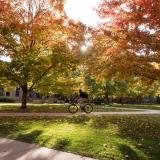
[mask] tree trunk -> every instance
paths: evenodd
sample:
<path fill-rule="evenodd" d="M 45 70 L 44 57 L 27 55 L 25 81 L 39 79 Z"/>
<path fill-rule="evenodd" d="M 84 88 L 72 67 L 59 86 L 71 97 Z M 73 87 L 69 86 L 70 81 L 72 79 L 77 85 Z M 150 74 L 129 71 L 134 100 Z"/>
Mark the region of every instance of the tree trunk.
<path fill-rule="evenodd" d="M 26 109 L 27 107 L 27 94 L 28 92 L 27 87 L 22 87 L 22 92 L 21 105 L 21 109 Z"/>
<path fill-rule="evenodd" d="M 105 93 L 105 95 L 106 103 L 109 104 L 110 104 L 109 95 L 107 90 Z"/>

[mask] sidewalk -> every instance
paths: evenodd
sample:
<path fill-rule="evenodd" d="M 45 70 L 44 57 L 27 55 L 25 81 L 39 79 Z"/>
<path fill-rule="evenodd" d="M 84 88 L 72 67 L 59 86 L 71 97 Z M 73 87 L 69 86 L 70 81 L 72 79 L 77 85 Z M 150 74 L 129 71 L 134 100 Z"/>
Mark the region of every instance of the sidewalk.
<path fill-rule="evenodd" d="M 56 150 L 50 149 L 43 147 L 39 147 L 38 145 L 25 143 L 13 140 L 2 138 L 0 138 L 0 160 L 95 160 L 91 158 L 84 157 L 77 155 L 65 152 L 58 151 Z"/>
<path fill-rule="evenodd" d="M 44 112 L 36 113 L 37 112 L 29 113 L 21 113 L 11 112 L 7 113 L 3 112 L 5 113 L 0 112 L 0 117 L 42 117 L 40 118 L 45 117 L 51 117 L 49 118 L 56 117 L 63 117 L 77 115 L 81 115 L 96 116 L 100 116 L 117 115 L 160 115 L 160 110 L 145 110 L 147 111 L 131 112 L 126 112 L 128 111 L 120 112 L 93 112 L 89 114 L 79 112 L 75 114 L 67 113 L 42 113 Z"/>

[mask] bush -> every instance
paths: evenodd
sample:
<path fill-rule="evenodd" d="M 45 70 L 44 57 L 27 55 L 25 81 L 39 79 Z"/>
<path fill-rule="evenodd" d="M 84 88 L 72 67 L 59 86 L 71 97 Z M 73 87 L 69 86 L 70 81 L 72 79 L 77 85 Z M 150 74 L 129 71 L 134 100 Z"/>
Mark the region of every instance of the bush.
<path fill-rule="evenodd" d="M 93 103 L 97 104 L 101 104 L 106 102 L 104 98 L 95 98 L 93 101 Z"/>
<path fill-rule="evenodd" d="M 16 99 L 14 97 L 0 96 L 0 102 L 3 102 L 12 103 L 16 102 Z"/>

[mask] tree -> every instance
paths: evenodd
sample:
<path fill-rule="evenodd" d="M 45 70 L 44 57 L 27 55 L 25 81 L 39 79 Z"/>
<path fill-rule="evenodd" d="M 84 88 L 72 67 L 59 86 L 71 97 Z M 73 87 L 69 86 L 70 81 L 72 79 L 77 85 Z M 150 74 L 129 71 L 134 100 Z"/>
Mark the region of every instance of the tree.
<path fill-rule="evenodd" d="M 23 92 L 22 97 L 22 104 L 21 108 L 24 109 L 26 108 L 27 99 L 27 95 L 28 91 L 32 90 L 37 87 L 45 77 L 49 74 L 54 74 L 58 72 L 63 72 L 61 68 L 67 68 L 71 70 L 73 64 L 77 58 L 75 54 L 80 43 L 83 39 L 83 33 L 85 29 L 84 25 L 80 24 L 81 23 L 76 24 L 67 18 L 63 10 L 63 5 L 60 1 L 56 0 L 53 1 L 43 0 L 0 0 L 0 56 L 3 55 L 10 57 L 11 62 L 0 61 L 0 72 L 1 76 L 5 77 L 9 80 L 17 84 L 21 88 Z"/>
<path fill-rule="evenodd" d="M 107 103 L 108 103 L 110 102 L 110 98 L 113 97 L 120 97 L 127 96 L 128 94 L 128 81 L 115 79 L 113 78 L 104 80 L 104 79 L 100 81 L 97 81 L 95 77 L 92 76 L 92 77 L 88 75 L 85 80 L 86 86 L 87 84 L 90 88 L 90 92 L 93 96 L 97 98 L 97 97 L 101 97 L 105 98 Z"/>
<path fill-rule="evenodd" d="M 58 71 L 58 72 L 53 74 L 49 74 L 43 78 L 43 80 L 39 83 L 37 89 L 36 87 L 36 91 L 43 94 L 44 95 L 48 95 L 59 94 L 67 96 L 69 96 L 76 92 L 78 87 L 80 83 L 79 78 L 75 73 L 77 70 L 78 69 L 73 70 L 69 70 L 65 68 L 63 69 L 67 70 L 62 72 Z M 77 69 L 77 64 L 74 64 Z"/>
<path fill-rule="evenodd" d="M 100 5 L 97 11 L 100 16 L 105 22 L 101 25 L 101 29 L 95 32 L 95 37 L 94 39 L 95 45 L 94 49 L 97 54 L 92 56 L 94 61 L 96 60 L 97 65 L 96 71 L 105 76 L 115 74 L 121 74 L 122 77 L 127 76 L 138 76 L 147 79 L 155 81 L 160 79 L 160 49 L 159 45 L 160 41 L 159 34 L 160 36 L 160 18 L 159 14 L 160 8 L 160 4 L 158 0 L 153 1 L 151 0 L 121 0 L 123 1 L 115 0 L 111 0 L 109 1 L 103 1 Z"/>

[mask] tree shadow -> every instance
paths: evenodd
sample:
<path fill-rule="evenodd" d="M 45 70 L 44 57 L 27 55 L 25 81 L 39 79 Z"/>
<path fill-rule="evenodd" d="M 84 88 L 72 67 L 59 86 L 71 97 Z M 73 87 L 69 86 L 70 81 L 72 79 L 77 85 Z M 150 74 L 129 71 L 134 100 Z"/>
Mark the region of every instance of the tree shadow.
<path fill-rule="evenodd" d="M 11 122 L 6 119 L 0 119 L 1 120 L 0 129 L 0 135 L 3 137 L 8 137 L 8 135 L 12 135 L 12 133 L 14 133 L 16 131 L 20 130 L 24 130 L 25 128 L 25 126 L 20 125 L 18 122 L 18 120 L 15 121 L 14 118 L 12 122 Z"/>
<path fill-rule="evenodd" d="M 59 138 L 56 143 L 53 147 L 54 148 L 58 150 L 63 150 L 63 151 L 67 149 L 67 148 L 70 144 L 71 143 L 70 139 L 66 138 Z"/>
<path fill-rule="evenodd" d="M 125 158 L 128 160 L 133 160 L 146 159 L 146 157 L 150 158 L 150 157 L 155 160 L 159 160 L 160 158 L 160 153 L 158 149 L 159 147 L 160 138 L 159 133 L 160 127 L 159 123 L 154 120 L 149 118 L 150 117 L 145 117 L 131 116 L 133 117 L 120 118 L 118 119 L 120 120 L 115 123 L 116 125 L 117 123 L 119 131 L 118 136 L 123 137 L 121 138 L 129 139 L 137 150 L 142 153 L 137 153 L 137 155 L 136 157 L 136 151 L 133 150 L 133 149 L 126 145 L 121 145 L 119 148 L 121 152 L 128 155 L 129 157 Z M 139 157 L 137 156 L 141 156 L 142 157 Z"/>
<path fill-rule="evenodd" d="M 16 141 L 17 140 L 24 142 L 32 143 L 36 142 L 37 138 L 42 134 L 42 130 L 35 130 L 31 132 L 26 134 L 20 134 L 16 137 Z"/>
<path fill-rule="evenodd" d="M 113 124 L 117 127 L 117 131 L 116 135 L 119 137 L 128 141 L 133 145 L 136 150 L 134 150 L 125 144 L 119 147 L 124 156 L 125 154 L 130 156 L 127 158 L 130 160 L 145 159 L 146 157 L 150 158 L 150 157 L 155 160 L 159 160 L 160 158 L 160 153 L 158 147 L 159 149 L 160 135 L 159 133 L 160 129 L 160 125 L 159 121 L 158 121 L 152 117 L 151 118 L 147 116 L 115 116 L 105 117 L 101 116 L 103 117 L 95 117 L 91 122 L 91 126 L 96 129 L 101 128 L 102 128 L 106 129 L 109 123 Z M 141 156 L 140 158 L 135 155 Z M 122 144 L 117 144 L 120 145 Z"/>
<path fill-rule="evenodd" d="M 135 151 L 130 147 L 124 144 L 121 144 L 119 147 L 119 149 L 124 156 L 125 154 L 126 160 L 139 160 L 143 158 L 141 157 L 139 157 Z"/>

